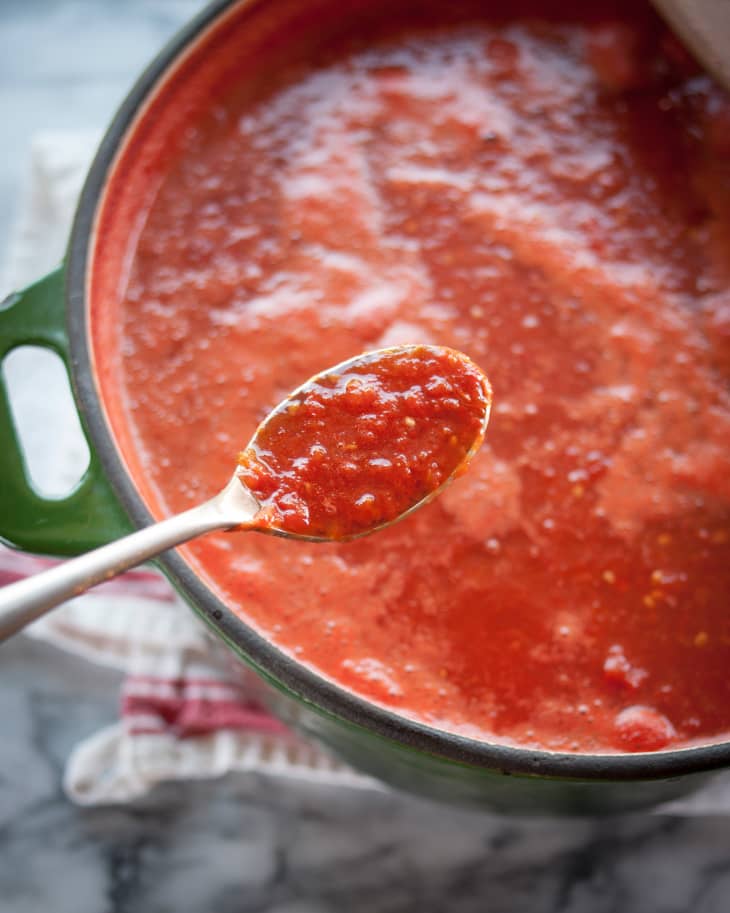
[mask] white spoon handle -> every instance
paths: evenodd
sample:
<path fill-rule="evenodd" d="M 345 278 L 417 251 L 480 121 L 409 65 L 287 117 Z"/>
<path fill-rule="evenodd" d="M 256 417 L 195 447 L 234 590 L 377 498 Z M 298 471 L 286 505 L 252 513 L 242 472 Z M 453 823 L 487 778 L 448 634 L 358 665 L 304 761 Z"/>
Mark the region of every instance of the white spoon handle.
<path fill-rule="evenodd" d="M 218 529 L 227 529 L 249 523 L 258 509 L 258 503 L 235 476 L 225 489 L 214 498 L 197 507 L 143 529 L 34 576 L 0 589 L 0 642 L 5 640 L 59 604 L 84 592 L 94 585 L 112 578 L 168 549 L 205 533 Z"/>
<path fill-rule="evenodd" d="M 710 73 L 717 79 L 724 88 L 730 90 L 730 2 L 726 0 L 652 0 L 655 6 Z"/>

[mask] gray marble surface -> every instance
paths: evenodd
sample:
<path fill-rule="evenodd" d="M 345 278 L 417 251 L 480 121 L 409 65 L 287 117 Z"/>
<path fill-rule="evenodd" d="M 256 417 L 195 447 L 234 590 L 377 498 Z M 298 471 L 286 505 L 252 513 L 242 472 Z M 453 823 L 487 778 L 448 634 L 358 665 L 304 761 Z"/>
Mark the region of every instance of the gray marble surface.
<path fill-rule="evenodd" d="M 21 637 L 0 650 L 0 913 L 185 913 L 251 911 L 274 913 L 441 913 L 509 913 L 555 911 L 566 913 L 728 913 L 730 909 L 730 816 L 673 817 L 647 814 L 600 820 L 512 820 L 446 808 L 400 795 L 336 792 L 266 780 L 260 775 L 241 775 L 211 782 L 165 786 L 143 801 L 121 808 L 80 809 L 71 805 L 60 790 L 63 764 L 75 742 L 116 718 L 118 676 Z M 10 234 L 30 136 L 41 127 L 93 127 L 105 123 L 136 73 L 172 31 L 201 5 L 191 0 L 0 0 L 0 119 L 3 151 L 0 170 L 0 248 Z"/>

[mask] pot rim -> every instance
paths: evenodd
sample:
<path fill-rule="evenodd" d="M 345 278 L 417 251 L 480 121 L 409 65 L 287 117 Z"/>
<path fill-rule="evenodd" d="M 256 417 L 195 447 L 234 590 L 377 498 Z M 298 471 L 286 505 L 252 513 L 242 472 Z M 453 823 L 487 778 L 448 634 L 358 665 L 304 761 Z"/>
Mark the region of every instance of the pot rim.
<path fill-rule="evenodd" d="M 172 583 L 198 606 L 200 615 L 227 645 L 243 655 L 258 669 L 311 707 L 401 746 L 460 764 L 500 773 L 596 781 L 655 780 L 705 772 L 730 766 L 730 741 L 656 752 L 629 754 L 573 754 L 482 741 L 430 727 L 365 700 L 296 661 L 233 614 L 177 553 L 168 552 L 159 559 Z M 255 5 L 259 0 L 214 0 L 180 29 L 144 70 L 117 111 L 99 147 L 85 181 L 70 234 L 66 273 L 66 301 L 74 393 L 92 443 L 114 490 L 136 526 L 141 527 L 154 521 L 125 467 L 100 404 L 87 331 L 87 277 L 92 258 L 96 217 L 119 151 L 139 113 L 183 53 L 189 50 L 222 15 L 237 6 Z"/>

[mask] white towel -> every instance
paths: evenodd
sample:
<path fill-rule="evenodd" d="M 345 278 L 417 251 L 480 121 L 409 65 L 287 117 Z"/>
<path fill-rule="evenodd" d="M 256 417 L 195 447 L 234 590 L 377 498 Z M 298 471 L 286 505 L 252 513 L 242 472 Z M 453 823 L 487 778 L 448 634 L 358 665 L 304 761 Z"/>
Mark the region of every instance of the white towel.
<path fill-rule="evenodd" d="M 298 738 L 270 716 L 254 699 L 255 683 L 225 649 L 214 643 L 190 609 L 180 601 L 163 576 L 153 571 L 139 569 L 64 605 L 30 627 L 28 633 L 89 660 L 125 671 L 119 721 L 77 745 L 68 760 L 63 783 L 69 797 L 80 804 L 123 802 L 141 795 L 162 780 L 219 776 L 229 771 L 257 769 L 274 775 L 329 783 L 334 787 L 382 787 Z M 22 287 L 54 268 L 62 259 L 76 201 L 100 132 L 52 132 L 39 133 L 31 147 L 29 180 L 22 194 L 20 216 L 1 284 L 3 294 Z M 32 475 L 47 495 L 65 495 L 83 473 L 88 453 L 60 367 L 53 358 L 19 350 L 6 360 L 5 371 Z M 0 548 L 0 584 L 41 571 L 54 561 Z"/>

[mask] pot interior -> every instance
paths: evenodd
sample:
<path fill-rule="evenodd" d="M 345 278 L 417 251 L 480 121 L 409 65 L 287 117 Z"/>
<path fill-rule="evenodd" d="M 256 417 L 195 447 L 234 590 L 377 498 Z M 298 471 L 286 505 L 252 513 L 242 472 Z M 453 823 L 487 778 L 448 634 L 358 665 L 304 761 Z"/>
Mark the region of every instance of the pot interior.
<path fill-rule="evenodd" d="M 131 341 L 125 336 L 124 292 L 129 286 L 137 242 L 145 232 L 152 202 L 159 196 L 173 163 L 204 149 L 221 134 L 220 125 L 230 110 L 244 111 L 263 97 L 273 95 L 300 69 L 303 74 L 327 60 L 329 43 L 357 49 L 359 39 L 389 12 L 392 29 L 398 24 L 387 3 L 350 2 L 346 18 L 331 0 L 313 0 L 305 4 L 291 0 L 224 4 L 205 15 L 196 32 L 187 34 L 173 55 L 149 71 L 117 120 L 96 165 L 97 197 L 88 201 L 94 210 L 84 278 L 89 361 L 104 426 L 102 435 L 113 440 L 113 462 L 118 461 L 120 490 L 140 521 L 148 514 L 161 518 L 169 510 L 139 441 L 137 429 L 129 420 L 128 405 L 121 393 L 130 383 L 123 373 L 119 354 L 127 351 Z M 352 676 L 371 674 L 365 696 L 375 703 L 349 697 L 343 704 L 344 690 L 291 660 L 240 625 L 235 632 L 274 663 L 302 693 L 311 686 L 319 699 L 341 713 L 349 706 L 358 718 L 378 719 L 409 738 L 428 729 L 376 707 L 382 702 L 397 714 L 400 708 L 390 703 L 388 676 L 357 668 Z M 175 572 L 194 582 L 199 599 L 220 611 L 220 603 L 207 587 L 221 595 L 221 585 L 204 567 L 210 555 L 196 547 L 183 549 L 184 571 L 180 558 Z M 470 52 L 470 17 L 477 17 L 479 4 L 457 4 L 448 13 L 438 9 L 440 4 L 400 4 L 398 15 L 406 22 L 416 8 L 424 28 L 430 26 L 429 9 L 435 18 L 453 19 L 462 31 L 453 48 L 463 40 L 465 52 Z M 283 375 L 297 368 L 299 381 L 311 373 L 306 367 L 319 342 L 315 334 L 303 338 L 302 349 L 307 351 L 300 362 L 296 347 L 270 352 L 271 359 L 279 361 Z M 464 724 L 454 738 L 438 732 L 431 737 L 442 747 L 451 739 L 455 756 L 467 749 L 475 756 L 493 749 L 484 741 L 469 738 L 472 734 Z M 627 659 L 611 644 L 606 662 L 628 690 L 641 686 L 642 666 L 626 671 Z M 502 143 L 500 130 L 509 131 L 510 110 L 490 111 L 495 127 L 479 134 L 479 155 L 483 147 Z M 506 251 L 504 257 L 514 257 L 520 243 L 502 224 L 500 211 L 490 211 L 491 227 Z M 546 32 L 564 27 L 575 15 L 566 4 L 546 3 Z M 597 267 L 587 278 L 581 273 L 568 278 L 582 282 L 579 292 L 590 307 L 601 307 L 592 284 L 601 271 Z M 391 61 L 388 66 L 374 66 L 386 92 L 399 93 L 399 66 Z M 603 471 L 592 466 L 573 468 L 571 497 L 582 498 L 591 472 Z M 500 37 L 485 45 L 485 52 L 494 55 L 500 66 L 510 67 L 510 43 Z M 220 453 L 220 485 L 224 483 L 235 460 L 236 444 L 229 445 Z M 525 249 L 522 273 L 529 276 L 559 268 L 544 259 L 536 266 Z M 519 641 L 529 620 L 518 618 L 511 626 L 505 624 L 500 636 L 509 636 L 510 643 Z M 531 116 L 538 124 L 541 118 L 560 117 L 546 96 L 543 105 L 536 103 Z M 445 181 L 442 198 L 449 205 L 461 205 L 459 183 Z M 610 166 L 606 178 L 600 167 L 585 182 L 597 186 L 605 179 L 609 183 L 595 193 L 612 195 Z M 575 352 L 576 361 L 589 366 L 600 363 L 600 352 Z M 663 161 L 660 155 L 642 164 L 666 174 L 674 163 Z M 251 351 L 266 350 L 266 334 L 250 333 Z M 610 587 L 616 582 L 616 572 L 608 567 L 598 587 Z M 161 347 L 161 363 L 177 342 L 173 332 Z M 556 758 L 572 747 L 569 743 L 553 746 L 545 755 Z M 434 170 L 422 169 L 420 180 L 437 182 L 443 178 Z M 522 224 L 522 232 L 541 231 L 538 216 Z M 151 244 L 143 255 L 151 259 L 165 255 L 164 244 L 157 250 Z M 523 313 L 519 318 L 527 329 L 542 318 Z M 178 211 L 181 225 L 191 216 L 183 198 Z M 337 350 L 326 362 L 334 362 L 355 353 Z M 603 14 L 598 7 L 591 12 L 581 11 L 581 17 L 600 19 Z M 518 14 L 517 7 L 493 18 L 498 22 Z M 572 629 L 570 606 L 563 613 L 564 628 Z M 463 559 L 475 574 L 479 573 L 467 550 Z M 561 40 L 580 42 L 568 29 Z M 248 438 L 251 427 L 241 430 L 241 446 Z M 257 628 L 266 637 L 273 631 L 258 623 Z M 684 741 L 684 752 L 693 751 L 691 738 Z M 718 681 L 715 686 L 727 694 L 727 682 Z M 549 534 L 550 526 L 544 524 L 538 538 Z M 583 319 L 577 306 L 574 317 L 576 324 Z M 598 55 L 600 70 L 602 46 L 599 32 Z M 248 130 L 244 115 L 237 129 Z M 158 383 L 153 371 L 145 382 Z M 571 180 L 569 162 L 563 180 Z M 509 674 L 509 657 L 505 655 L 505 674 Z M 525 401 L 520 408 L 527 410 L 535 405 Z M 560 92 L 558 81 L 548 90 Z M 327 590 L 323 581 L 319 581 L 325 599 Z M 636 335 L 636 345 L 648 344 Z M 438 92 L 438 86 L 430 85 L 427 91 Z M 631 129 L 642 131 L 638 120 Z M 227 548 L 220 540 L 213 548 Z M 211 253 L 201 248 L 201 259 Z M 700 636 L 696 648 L 706 645 Z M 211 176 L 200 172 L 201 182 Z M 194 170 L 189 175 L 191 181 L 197 179 Z M 525 3 L 527 13 L 535 4 Z M 589 167 L 581 160 L 575 167 Z M 577 707 L 575 713 L 591 713 Z M 604 746 L 594 752 L 604 755 Z M 473 341 L 465 335 L 465 346 Z M 199 433 L 192 424 L 190 434 Z M 515 28 L 519 44 L 520 27 Z M 539 79 L 534 90 L 539 95 Z"/>

